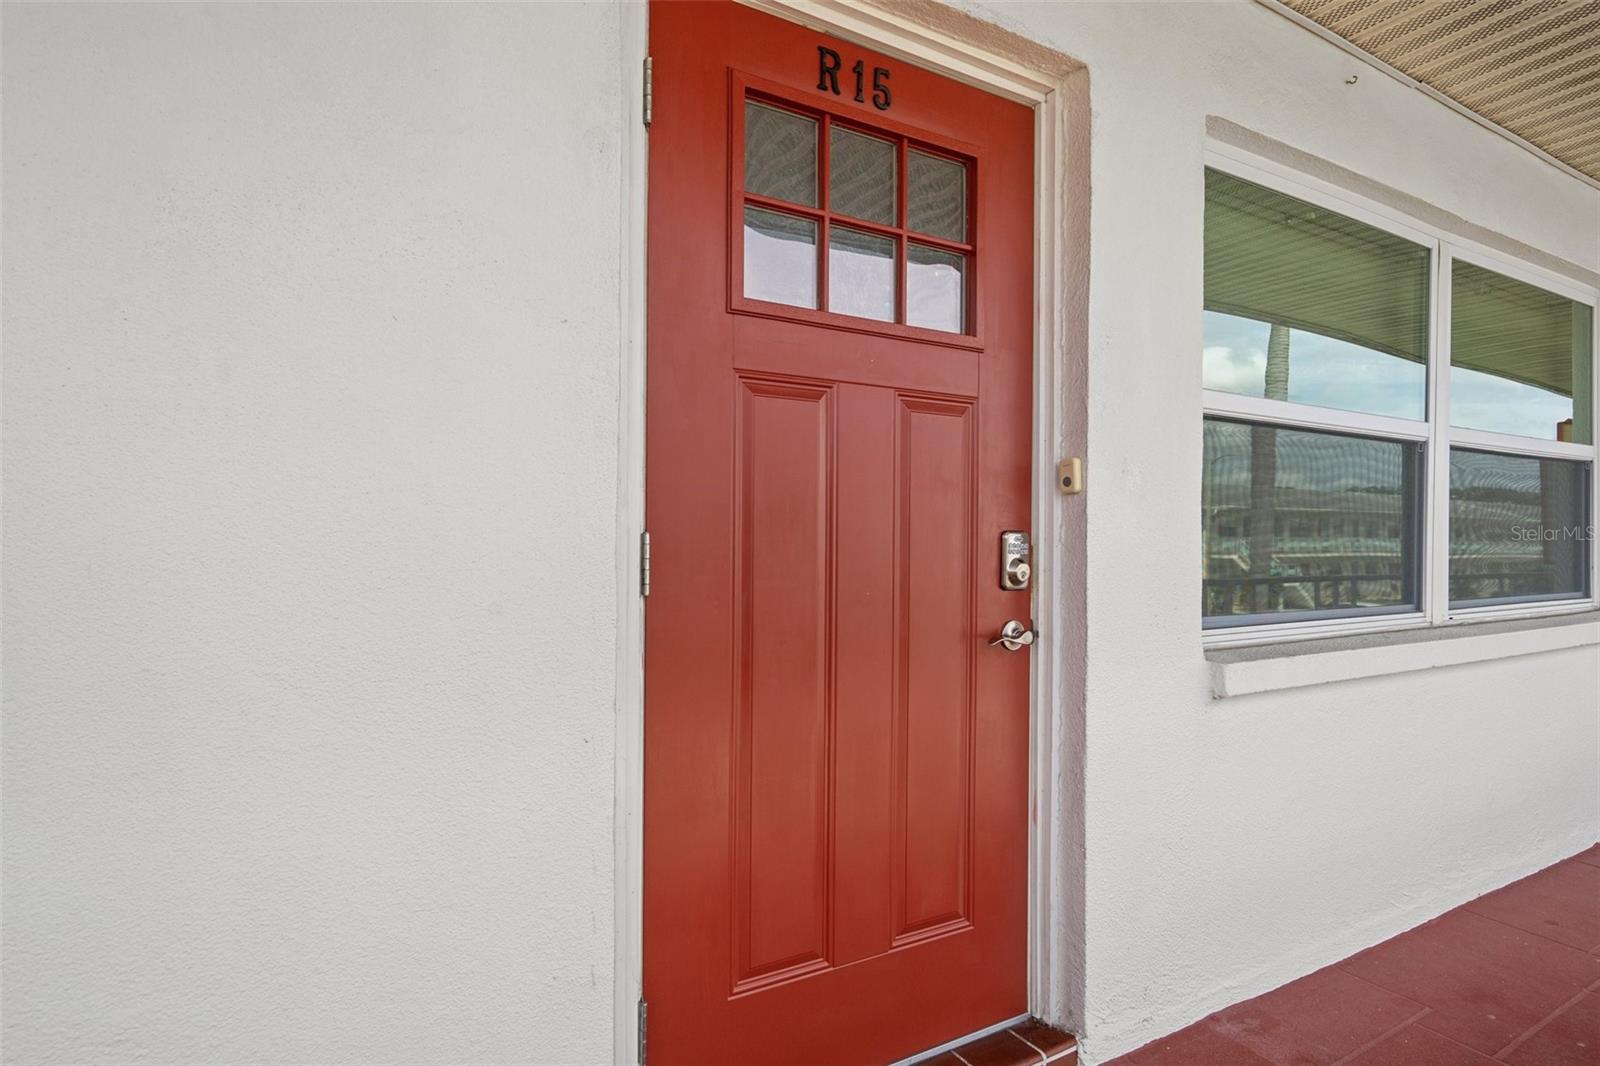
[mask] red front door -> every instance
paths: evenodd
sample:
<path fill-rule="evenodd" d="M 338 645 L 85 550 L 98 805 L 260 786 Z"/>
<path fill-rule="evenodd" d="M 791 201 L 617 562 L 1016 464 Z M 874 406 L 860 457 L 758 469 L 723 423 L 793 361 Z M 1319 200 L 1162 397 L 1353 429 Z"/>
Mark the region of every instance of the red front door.
<path fill-rule="evenodd" d="M 652 2 L 650 14 L 655 97 L 649 160 L 647 504 L 654 574 L 646 609 L 644 963 L 649 1063 L 886 1063 L 1026 1011 L 1028 653 L 988 645 L 1008 619 L 1029 623 L 1029 592 L 1001 589 L 1000 534 L 1030 528 L 1033 119 L 1031 110 L 849 43 L 730 3 Z"/>

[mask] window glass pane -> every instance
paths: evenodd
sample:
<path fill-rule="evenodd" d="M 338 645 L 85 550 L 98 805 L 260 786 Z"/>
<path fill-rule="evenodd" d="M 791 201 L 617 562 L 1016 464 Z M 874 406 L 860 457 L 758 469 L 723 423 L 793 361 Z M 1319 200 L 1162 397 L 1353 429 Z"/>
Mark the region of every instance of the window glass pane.
<path fill-rule="evenodd" d="M 1452 263 L 1450 413 L 1454 426 L 1540 438 L 1593 444 L 1592 376 L 1593 312 L 1588 306 L 1457 259 Z"/>
<path fill-rule="evenodd" d="M 1418 420 L 1425 418 L 1431 250 L 1359 221 L 1209 168 L 1206 172 L 1203 378 L 1206 389 Z"/>
<path fill-rule="evenodd" d="M 957 333 L 965 330 L 965 256 L 909 242 L 907 249 L 907 324 Z"/>
<path fill-rule="evenodd" d="M 896 146 L 892 143 L 834 126 L 830 132 L 829 185 L 830 207 L 833 211 L 886 225 L 896 225 Z"/>
<path fill-rule="evenodd" d="M 828 309 L 833 312 L 892 322 L 895 316 L 895 242 L 890 239 L 834 225 L 830 230 Z"/>
<path fill-rule="evenodd" d="M 911 150 L 908 154 L 908 225 L 910 229 L 948 240 L 963 242 L 967 240 L 966 223 L 967 194 L 966 189 L 966 168 L 963 164 Z"/>
<path fill-rule="evenodd" d="M 1415 610 L 1419 604 L 1417 573 L 1422 446 L 1415 444 L 1206 419 L 1202 489 L 1203 615 L 1206 626 L 1271 622 L 1293 617 Z"/>
<path fill-rule="evenodd" d="M 1426 364 L 1402 359 L 1329 336 L 1216 311 L 1204 313 L 1204 387 L 1243 395 L 1283 399 L 1293 402 L 1420 421 L 1426 418 Z"/>
<path fill-rule="evenodd" d="M 745 107 L 745 187 L 748 192 L 815 207 L 817 203 L 817 123 L 812 119 L 747 100 Z"/>
<path fill-rule="evenodd" d="M 745 210 L 743 287 L 745 297 L 810 308 L 817 307 L 817 274 L 816 223 L 811 220 L 747 206 Z"/>
<path fill-rule="evenodd" d="M 1587 527 L 1589 466 L 1582 462 L 1496 454 L 1452 448 L 1450 459 L 1450 599 L 1453 606 L 1587 595 L 1588 552 L 1594 531 Z"/>

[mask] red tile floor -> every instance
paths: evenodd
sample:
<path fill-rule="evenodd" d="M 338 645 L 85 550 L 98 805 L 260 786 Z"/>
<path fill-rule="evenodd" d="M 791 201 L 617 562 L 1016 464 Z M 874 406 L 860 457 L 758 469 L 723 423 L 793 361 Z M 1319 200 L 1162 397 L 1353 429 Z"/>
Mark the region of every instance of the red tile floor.
<path fill-rule="evenodd" d="M 1235 1005 L 1113 1061 L 1110 1066 L 1596 1066 L 1600 1066 L 1600 844 L 1583 853 L 1470 902 L 1419 927 L 1259 997 Z"/>

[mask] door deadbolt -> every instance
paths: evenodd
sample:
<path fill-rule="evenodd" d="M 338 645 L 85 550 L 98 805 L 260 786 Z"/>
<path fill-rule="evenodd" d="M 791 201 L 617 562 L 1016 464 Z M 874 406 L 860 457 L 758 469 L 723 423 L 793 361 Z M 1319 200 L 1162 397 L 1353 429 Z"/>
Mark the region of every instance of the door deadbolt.
<path fill-rule="evenodd" d="M 1013 591 L 1028 589 L 1031 578 L 1031 546 L 1028 533 L 1020 531 L 1005 531 L 1000 536 L 1000 587 L 1004 590 Z"/>

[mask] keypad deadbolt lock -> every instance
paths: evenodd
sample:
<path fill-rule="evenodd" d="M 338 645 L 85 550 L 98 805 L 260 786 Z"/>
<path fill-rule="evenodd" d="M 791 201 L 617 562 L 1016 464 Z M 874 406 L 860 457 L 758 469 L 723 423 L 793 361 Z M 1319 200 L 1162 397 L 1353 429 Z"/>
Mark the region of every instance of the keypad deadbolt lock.
<path fill-rule="evenodd" d="M 1001 534 L 1000 573 L 1000 588 L 1010 591 L 1024 590 L 1029 587 L 1032 573 L 1031 562 L 1031 545 L 1029 535 L 1021 531 L 1006 531 Z"/>

